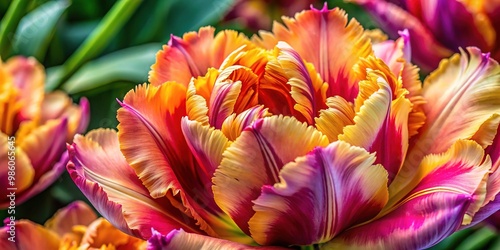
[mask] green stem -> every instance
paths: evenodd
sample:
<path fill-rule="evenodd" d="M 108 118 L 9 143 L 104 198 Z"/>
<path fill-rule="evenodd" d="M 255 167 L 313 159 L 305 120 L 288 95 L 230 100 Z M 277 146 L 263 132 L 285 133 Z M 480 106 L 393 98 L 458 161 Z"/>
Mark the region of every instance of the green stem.
<path fill-rule="evenodd" d="M 140 0 L 119 0 L 106 15 L 95 29 L 77 50 L 77 51 L 70 56 L 63 66 L 63 72 L 52 87 L 58 88 L 76 72 L 83 64 L 96 56 L 104 50 L 111 40 L 120 30 L 133 14 L 142 1 Z"/>
<path fill-rule="evenodd" d="M 15 30 L 17 28 L 18 24 L 24 15 L 27 8 L 30 2 L 29 0 L 13 0 L 8 9 L 4 17 L 1 22 L 0 29 L 0 58 L 5 59 L 10 51 Z"/>

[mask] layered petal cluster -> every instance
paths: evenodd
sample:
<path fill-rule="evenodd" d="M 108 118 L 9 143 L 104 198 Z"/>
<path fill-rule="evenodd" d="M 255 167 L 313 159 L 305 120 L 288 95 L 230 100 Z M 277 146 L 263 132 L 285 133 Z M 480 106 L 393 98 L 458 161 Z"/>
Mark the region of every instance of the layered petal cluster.
<path fill-rule="evenodd" d="M 214 36 L 213 28 L 201 28 L 198 33 L 188 33 L 182 39 L 175 37 L 159 53 L 150 73 L 150 84 L 140 85 L 125 95 L 117 116 L 119 122 L 118 131 L 101 129 L 92 131 L 85 136 L 77 135 L 69 149 L 70 161 L 67 167 L 72 178 L 101 214 L 123 231 L 148 240 L 151 249 L 275 249 L 312 245 L 327 249 L 416 249 L 430 247 L 459 229 L 473 225 L 499 209 L 497 197 L 500 190 L 498 170 L 500 107 L 500 65 L 477 48 L 469 47 L 447 59 L 425 80 L 423 89 L 418 76 L 418 69 L 410 63 L 410 34 L 405 30 L 397 40 L 375 40 L 376 34 L 365 32 L 356 20 L 349 21 L 344 11 L 325 7 L 321 10 L 311 9 L 283 19 L 283 24 L 275 23 L 272 32 L 262 32 L 250 39 L 231 31 L 223 31 Z"/>
<path fill-rule="evenodd" d="M 11 221 L 7 218 L 4 222 L 5 226 L 0 229 L 0 248 L 4 250 L 21 250 L 25 249 L 44 250 L 54 249 L 65 250 L 84 250 L 89 249 L 112 250 L 127 250 L 146 249 L 146 242 L 140 239 L 133 237 L 122 232 L 113 226 L 103 218 L 98 218 L 94 211 L 85 203 L 81 201 L 76 201 L 59 210 L 42 226 L 28 220 L 15 221 L 12 229 L 10 225 Z M 10 230 L 15 230 L 15 237 L 11 234 Z"/>
<path fill-rule="evenodd" d="M 408 29 L 411 36 L 413 58 L 417 65 L 427 72 L 434 70 L 442 59 L 446 58 L 459 51 L 459 47 L 476 46 L 484 52 L 491 52 L 493 59 L 500 60 L 500 1 L 495 0 L 370 0 L 348 0 L 362 6 L 371 14 L 376 22 L 391 36 L 396 37 L 399 30 Z"/>
<path fill-rule="evenodd" d="M 63 172 L 68 160 L 65 144 L 70 142 L 75 134 L 84 132 L 88 124 L 89 118 L 89 104 L 85 97 L 81 99 L 79 105 L 74 104 L 70 97 L 61 92 L 44 93 L 44 86 L 45 74 L 42 66 L 34 58 L 14 57 L 4 63 L 0 62 L 0 186 L 5 187 L 0 190 L 0 209 L 9 207 L 11 199 L 8 195 L 15 192 L 15 203 L 18 205 L 48 187 Z"/>

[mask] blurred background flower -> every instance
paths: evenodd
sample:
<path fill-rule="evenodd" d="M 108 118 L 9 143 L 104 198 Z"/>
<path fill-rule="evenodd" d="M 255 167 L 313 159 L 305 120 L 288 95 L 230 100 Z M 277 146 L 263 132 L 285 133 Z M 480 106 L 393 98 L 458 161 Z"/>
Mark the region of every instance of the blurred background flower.
<path fill-rule="evenodd" d="M 412 42 L 412 51 L 415 63 L 427 72 L 437 68 L 439 61 L 443 58 L 448 57 L 452 54 L 459 51 L 459 47 L 475 46 L 486 52 L 491 52 L 491 56 L 500 61 L 500 0 L 374 0 L 349 0 L 362 6 L 371 14 L 377 24 L 393 38 L 397 36 L 397 32 L 408 28 Z"/>
<path fill-rule="evenodd" d="M 66 250 L 83 250 L 87 249 L 116 250 L 125 250 L 146 249 L 146 242 L 126 234 L 111 225 L 108 221 L 103 218 L 98 218 L 94 211 L 85 203 L 81 201 L 76 201 L 57 211 L 43 226 L 28 220 L 21 220 L 16 222 L 16 242 L 9 241 L 9 218 L 4 221 L 5 226 L 0 229 L 0 249 L 7 250 L 23 250 L 32 249 L 49 250 L 53 249 Z"/>
<path fill-rule="evenodd" d="M 7 195 L 12 191 L 6 188 L 15 188 L 15 204 L 20 205 L 28 199 L 42 191 L 55 181 L 63 172 L 68 161 L 67 153 L 65 147 L 66 143 L 71 143 L 73 136 L 77 133 L 85 132 L 89 121 L 89 104 L 86 98 L 82 98 L 79 105 L 73 104 L 72 100 L 64 93 L 58 91 L 44 94 L 45 73 L 43 67 L 34 58 L 12 57 L 6 62 L 0 64 L 0 119 L 0 163 L 2 167 L 0 171 L 0 183 L 3 188 L 0 192 L 0 208 L 4 209 L 10 206 L 11 197 Z M 15 164 L 7 164 L 12 160 Z M 15 177 L 10 180 L 9 176 Z"/>

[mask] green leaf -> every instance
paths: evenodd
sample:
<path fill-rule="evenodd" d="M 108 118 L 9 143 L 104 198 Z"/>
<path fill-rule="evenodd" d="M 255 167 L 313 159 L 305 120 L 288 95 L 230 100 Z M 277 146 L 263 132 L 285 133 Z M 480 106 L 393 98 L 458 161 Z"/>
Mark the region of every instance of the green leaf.
<path fill-rule="evenodd" d="M 233 0 L 193 0 L 189 1 L 179 0 L 175 0 L 175 3 L 171 6 L 167 15 L 167 20 L 163 23 L 168 25 L 163 26 L 163 41 L 166 42 L 170 38 L 170 34 L 181 35 L 186 32 L 197 30 L 199 27 L 211 24 L 222 19 L 226 13 L 233 5 L 235 1 Z"/>
<path fill-rule="evenodd" d="M 42 61 L 52 38 L 56 26 L 61 17 L 70 4 L 68 1 L 62 0 L 57 1 L 52 1 L 45 3 L 26 15 L 20 22 L 15 34 L 13 47 L 15 54 L 21 54 L 27 56 L 34 56 L 40 61 Z"/>
<path fill-rule="evenodd" d="M 5 59 L 10 51 L 13 35 L 13 33 L 20 21 L 23 16 L 30 1 L 26 0 L 13 0 L 9 6 L 9 8 L 4 16 L 0 25 L 0 57 Z"/>
<path fill-rule="evenodd" d="M 155 61 L 155 55 L 161 48 L 161 44 L 147 44 L 129 48 L 114 52 L 87 63 L 83 66 L 67 81 L 63 84 L 62 89 L 71 94 L 79 93 L 83 91 L 87 91 L 119 81 L 123 81 L 135 83 L 141 83 L 147 81 L 147 77 L 150 67 Z M 61 66 L 47 69 L 47 85 L 50 89 L 54 84 L 54 79 L 57 79 L 62 72 Z"/>
<path fill-rule="evenodd" d="M 99 55 L 105 48 L 109 44 L 112 39 L 130 18 L 142 1 L 138 0 L 129 0 L 127 1 L 117 1 L 95 29 L 77 50 L 76 52 L 69 57 L 62 67 L 62 73 L 57 74 L 58 78 L 53 79 L 55 83 L 50 87 L 57 88 L 73 75 L 84 63 Z"/>

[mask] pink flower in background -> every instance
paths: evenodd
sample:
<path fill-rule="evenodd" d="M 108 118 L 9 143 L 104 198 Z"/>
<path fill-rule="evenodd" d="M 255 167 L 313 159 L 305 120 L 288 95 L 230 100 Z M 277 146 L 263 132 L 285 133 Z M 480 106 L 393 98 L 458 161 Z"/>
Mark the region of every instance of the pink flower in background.
<path fill-rule="evenodd" d="M 476 46 L 484 52 L 490 52 L 493 59 L 500 60 L 500 0 L 351 0 L 350 1 L 361 5 L 373 16 L 377 24 L 392 37 L 396 37 L 399 30 L 408 29 L 412 40 L 412 56 L 416 63 L 424 70 L 429 72 L 436 68 L 440 60 L 450 56 L 454 53 L 459 51 L 459 47 Z"/>
<path fill-rule="evenodd" d="M 34 58 L 14 57 L 4 63 L 0 64 L 0 167 L 0 181 L 2 188 L 0 192 L 0 208 L 8 208 L 10 203 L 9 193 L 15 191 L 15 203 L 18 205 L 45 189 L 57 179 L 63 171 L 68 160 L 65 145 L 71 141 L 74 134 L 84 132 L 89 121 L 89 105 L 86 99 L 82 98 L 79 105 L 75 105 L 71 99 L 63 92 L 44 93 L 45 74 L 42 66 Z M 10 190 L 6 188 L 16 188 Z"/>
<path fill-rule="evenodd" d="M 146 242 L 123 233 L 114 227 L 107 221 L 103 218 L 98 218 L 94 211 L 86 204 L 81 201 L 76 201 L 59 210 L 42 226 L 28 220 L 23 220 L 15 221 L 15 242 L 9 241 L 10 220 L 6 219 L 4 222 L 5 226 L 0 229 L 0 249 L 5 250 L 49 250 L 53 249 L 66 250 L 101 249 L 102 250 L 127 250 L 146 249 Z"/>
<path fill-rule="evenodd" d="M 288 1 L 289 0 L 237 0 L 234 6 L 224 18 L 224 21 L 229 21 L 234 22 L 240 25 L 244 28 L 254 32 L 261 30 L 269 30 L 272 26 L 273 21 L 284 15 L 289 16 L 297 12 L 307 8 L 312 4 L 318 2 L 314 0 Z"/>
<path fill-rule="evenodd" d="M 272 32 L 261 32 L 251 39 L 230 30 L 214 34 L 214 29 L 206 27 L 172 39 L 158 54 L 149 76 L 150 84 L 140 85 L 125 95 L 117 116 L 119 123 L 118 130 L 100 129 L 76 136 L 72 145 L 68 147 L 70 158 L 67 168 L 73 180 L 100 213 L 118 228 L 129 234 L 148 240 L 150 249 L 271 249 L 315 245 L 325 249 L 417 249 L 430 247 L 460 229 L 474 225 L 498 210 L 500 138 L 497 133 L 500 122 L 500 65 L 476 47 L 469 47 L 447 59 L 421 85 L 417 68 L 410 63 L 411 35 L 405 30 L 396 41 L 382 39 L 371 32 L 365 32 L 357 21 L 348 19 L 342 10 L 328 8 L 297 13 L 294 18 L 284 17 L 283 24 L 275 23 Z"/>

